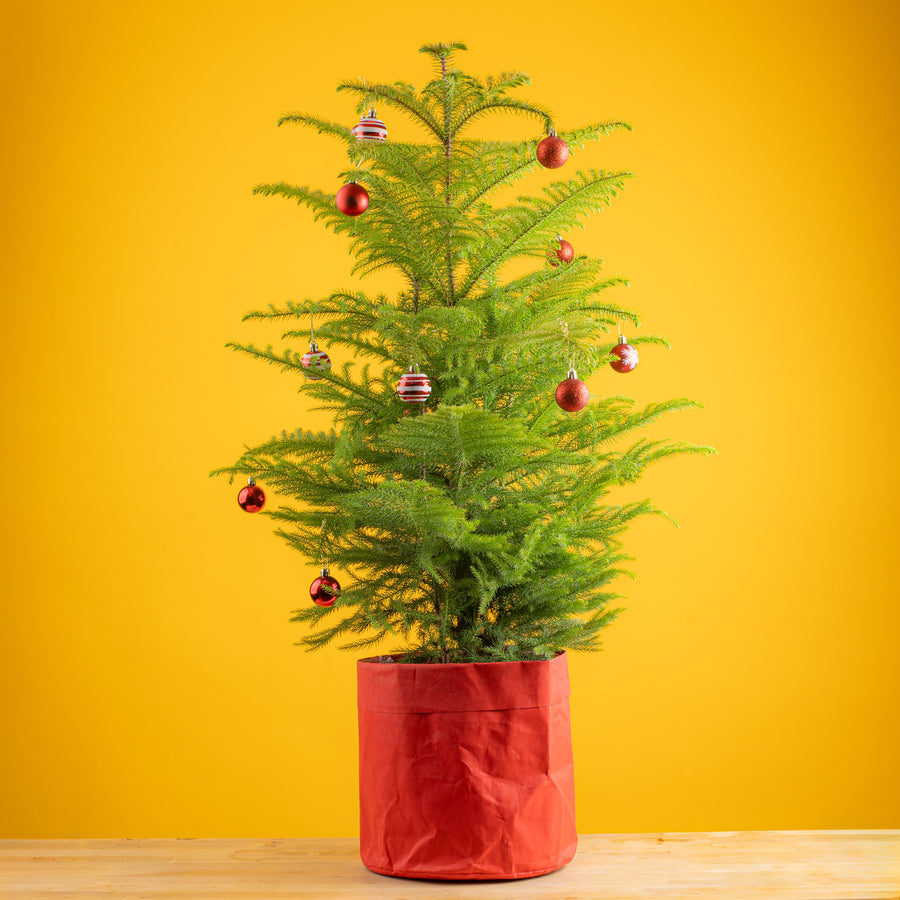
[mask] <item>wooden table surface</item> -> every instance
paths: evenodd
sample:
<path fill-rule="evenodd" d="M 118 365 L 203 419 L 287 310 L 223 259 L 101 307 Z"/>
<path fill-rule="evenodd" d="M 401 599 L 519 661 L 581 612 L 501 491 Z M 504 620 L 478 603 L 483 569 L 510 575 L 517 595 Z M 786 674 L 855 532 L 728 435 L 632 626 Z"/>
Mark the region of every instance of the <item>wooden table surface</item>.
<path fill-rule="evenodd" d="M 430 882 L 384 877 L 365 870 L 358 858 L 358 839 L 246 839 L 0 840 L 0 899 L 29 900 L 40 897 L 92 898 L 107 897 L 164 900 L 171 898 L 254 898 L 393 898 L 499 898 L 555 898 L 559 900 L 647 898 L 700 898 L 813 900 L 869 900 L 900 897 L 900 831 L 797 831 L 582 835 L 575 860 L 562 870 L 540 877 L 512 882 Z"/>

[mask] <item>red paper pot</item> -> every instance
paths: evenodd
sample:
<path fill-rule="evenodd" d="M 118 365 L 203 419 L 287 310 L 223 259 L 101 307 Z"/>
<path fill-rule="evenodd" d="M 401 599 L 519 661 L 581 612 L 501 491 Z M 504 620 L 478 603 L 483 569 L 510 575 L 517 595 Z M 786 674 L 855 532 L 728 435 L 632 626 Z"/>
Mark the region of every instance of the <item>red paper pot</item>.
<path fill-rule="evenodd" d="M 358 661 L 358 695 L 360 747 L 360 843 L 363 865 L 378 873 L 412 878 L 458 880 L 512 879 L 540 875 L 560 868 L 573 859 L 577 846 L 567 658 L 564 653 L 548 661 L 442 664 L 403 664 L 384 656 Z"/>

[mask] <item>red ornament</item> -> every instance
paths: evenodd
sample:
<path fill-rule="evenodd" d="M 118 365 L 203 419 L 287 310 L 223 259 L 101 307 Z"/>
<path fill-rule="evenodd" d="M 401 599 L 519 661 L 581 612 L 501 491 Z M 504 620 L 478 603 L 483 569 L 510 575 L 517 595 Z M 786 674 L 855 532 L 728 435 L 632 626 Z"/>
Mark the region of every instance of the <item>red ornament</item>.
<path fill-rule="evenodd" d="M 538 144 L 536 154 L 539 162 L 544 168 L 555 169 L 564 165 L 569 156 L 569 149 L 567 143 L 556 135 L 556 131 L 550 128 L 549 135 Z"/>
<path fill-rule="evenodd" d="M 370 200 L 369 195 L 365 188 L 355 182 L 351 182 L 343 186 L 337 193 L 335 202 L 338 210 L 348 216 L 355 217 L 365 212 L 369 205 Z"/>
<path fill-rule="evenodd" d="M 559 245 L 558 249 L 549 251 L 548 256 L 550 259 L 550 265 L 554 267 L 558 266 L 558 262 L 553 257 L 562 262 L 569 263 L 574 259 L 574 248 L 569 242 L 561 238 L 558 238 Z"/>
<path fill-rule="evenodd" d="M 561 408 L 568 412 L 574 412 L 582 410 L 589 402 L 589 391 L 587 385 L 578 378 L 574 369 L 570 369 L 567 378 L 557 386 L 555 394 L 556 401 Z"/>
<path fill-rule="evenodd" d="M 377 118 L 376 111 L 373 107 L 366 116 L 361 117 L 360 122 L 351 130 L 351 134 L 355 137 L 357 141 L 372 142 L 384 142 L 387 138 L 387 130 L 384 122 Z"/>
<path fill-rule="evenodd" d="M 417 366 L 411 365 L 409 370 L 401 376 L 397 388 L 397 392 L 403 401 L 414 403 L 423 403 L 427 401 L 432 391 L 428 376 L 416 371 Z"/>
<path fill-rule="evenodd" d="M 310 595 L 316 605 L 324 607 L 330 607 L 334 605 L 336 599 L 339 595 L 341 590 L 340 585 L 337 580 L 330 576 L 328 568 L 324 566 L 321 576 L 316 578 L 310 586 Z"/>
<path fill-rule="evenodd" d="M 255 481 L 252 477 L 248 479 L 248 485 L 241 489 L 238 496 L 238 503 L 246 512 L 253 513 L 257 512 L 264 507 L 266 498 L 262 489 L 255 485 Z"/>
<path fill-rule="evenodd" d="M 620 334 L 618 344 L 612 348 L 611 354 L 619 358 L 610 362 L 610 366 L 616 371 L 620 373 L 627 373 L 633 371 L 638 364 L 639 360 L 638 353 L 634 347 L 627 343 L 624 336 Z"/>
<path fill-rule="evenodd" d="M 327 354 L 318 347 L 317 343 L 313 340 L 310 344 L 310 349 L 302 358 L 301 362 L 306 378 L 310 380 L 321 380 L 321 375 L 314 374 L 318 371 L 326 371 L 331 369 L 331 361 Z"/>

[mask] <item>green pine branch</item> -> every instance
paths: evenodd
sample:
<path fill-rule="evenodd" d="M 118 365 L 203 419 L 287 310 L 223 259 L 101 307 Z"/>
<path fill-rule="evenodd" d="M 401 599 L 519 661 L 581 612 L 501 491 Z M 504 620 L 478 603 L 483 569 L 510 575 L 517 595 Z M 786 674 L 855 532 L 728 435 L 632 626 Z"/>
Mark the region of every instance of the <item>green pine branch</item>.
<path fill-rule="evenodd" d="M 481 245 L 467 260 L 468 275 L 457 297 L 464 297 L 484 278 L 501 264 L 534 243 L 550 240 L 557 233 L 566 231 L 578 224 L 581 218 L 608 205 L 631 175 L 625 172 L 611 174 L 601 171 L 578 174 L 567 182 L 556 183 L 544 188 L 544 198 L 522 197 L 519 205 L 495 211 L 491 221 L 484 221 L 482 225 Z"/>
<path fill-rule="evenodd" d="M 357 142 L 355 138 L 351 133 L 351 129 L 342 124 L 331 122 L 317 117 L 299 113 L 288 113 L 280 117 L 277 122 L 278 127 L 284 124 L 296 124 L 315 128 L 318 133 L 333 136 L 340 139 L 349 147 L 354 146 Z"/>
<path fill-rule="evenodd" d="M 363 78 L 343 81 L 337 87 L 337 91 L 354 93 L 361 98 L 357 106 L 357 112 L 362 112 L 368 107 L 385 103 L 407 115 L 424 127 L 436 137 L 439 142 L 443 143 L 444 135 L 441 127 L 434 115 L 433 111 L 422 102 L 413 86 L 405 83 L 385 84 L 381 83 L 371 84 Z"/>

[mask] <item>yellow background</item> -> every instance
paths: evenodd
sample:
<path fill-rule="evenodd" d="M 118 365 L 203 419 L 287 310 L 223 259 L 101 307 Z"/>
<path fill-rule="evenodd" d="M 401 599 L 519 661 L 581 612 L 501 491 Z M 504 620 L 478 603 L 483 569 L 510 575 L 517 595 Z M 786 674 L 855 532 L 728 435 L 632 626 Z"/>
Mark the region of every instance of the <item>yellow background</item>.
<path fill-rule="evenodd" d="M 228 338 L 277 342 L 278 332 L 239 319 L 248 310 L 353 284 L 345 244 L 287 201 L 250 197 L 254 183 L 281 179 L 335 190 L 343 158 L 337 142 L 274 121 L 298 108 L 353 125 L 352 99 L 333 90 L 343 76 L 424 82 L 430 70 L 416 49 L 425 41 L 466 40 L 460 63 L 478 74 L 523 67 L 534 79 L 526 95 L 552 106 L 560 129 L 616 116 L 635 125 L 578 156 L 567 167 L 630 168 L 639 177 L 572 242 L 634 284 L 617 298 L 643 312 L 643 331 L 667 334 L 674 349 L 647 348 L 632 376 L 598 373 L 591 388 L 647 401 L 690 395 L 706 405 L 655 427 L 653 433 L 715 444 L 720 456 L 661 464 L 637 486 L 680 521 L 644 520 L 630 532 L 638 581 L 622 585 L 629 610 L 607 633 L 604 653 L 571 659 L 579 828 L 582 832 L 900 827 L 896 390 L 898 385 L 896 5 L 870 2 L 632 2 L 385 4 L 347 0 L 328 6 L 293 3 L 29 3 L 7 8 L 2 38 L 3 178 L 3 555 L 0 834 L 9 837 L 344 835 L 356 833 L 355 664 L 350 654 L 300 652 L 289 612 L 304 603 L 315 569 L 271 535 L 270 522 L 237 509 L 235 487 L 206 473 L 282 429 L 325 425 L 298 396 L 294 380 L 223 349 Z M 539 137 L 526 120 L 495 119 L 483 133 Z M 383 108 L 392 135 L 412 138 L 413 126 Z M 526 187 L 534 189 L 558 176 L 541 172 Z"/>

